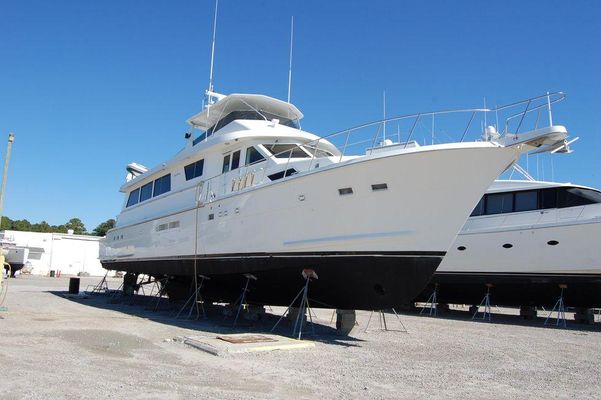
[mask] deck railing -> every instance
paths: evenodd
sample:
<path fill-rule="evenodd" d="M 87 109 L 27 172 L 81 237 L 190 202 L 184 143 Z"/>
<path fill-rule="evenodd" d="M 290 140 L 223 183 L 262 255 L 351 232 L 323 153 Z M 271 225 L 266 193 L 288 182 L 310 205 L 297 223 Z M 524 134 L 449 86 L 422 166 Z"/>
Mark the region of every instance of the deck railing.
<path fill-rule="evenodd" d="M 553 92 L 492 108 L 469 108 L 415 113 L 378 120 L 348 128 L 299 145 L 271 156 L 274 159 L 288 158 L 283 170 L 285 179 L 294 151 L 301 147 L 311 152 L 311 158 L 306 169 L 297 173 L 309 171 L 320 157 L 318 153 L 327 149 L 326 141 L 337 147 L 340 153 L 335 155 L 337 162 L 342 162 L 346 156 L 355 156 L 369 154 L 380 146 L 393 144 L 405 148 L 415 143 L 428 144 L 437 144 L 455 142 L 493 140 L 508 134 L 516 134 L 522 131 L 539 129 L 545 121 L 547 126 L 553 126 L 552 106 L 566 98 L 564 92 Z M 230 171 L 202 181 L 198 186 L 197 199 L 203 204 L 225 195 L 262 184 L 266 181 L 265 169 L 257 164 L 263 161 L 239 167 L 235 176 Z M 396 125 L 396 133 L 385 135 L 387 126 Z M 481 121 L 479 128 L 473 121 Z M 546 119 L 540 115 L 546 110 Z M 495 127 L 492 131 L 489 126 Z"/>

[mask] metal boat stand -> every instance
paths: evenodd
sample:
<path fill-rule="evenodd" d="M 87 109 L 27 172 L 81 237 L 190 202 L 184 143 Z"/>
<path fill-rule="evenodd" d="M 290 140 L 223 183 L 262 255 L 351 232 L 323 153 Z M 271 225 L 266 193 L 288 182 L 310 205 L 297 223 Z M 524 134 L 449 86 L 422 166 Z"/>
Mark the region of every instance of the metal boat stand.
<path fill-rule="evenodd" d="M 437 294 L 438 284 L 435 284 L 434 289 L 432 293 L 422 308 L 419 315 L 423 314 L 426 309 L 428 309 L 428 315 L 436 317 L 437 315 L 437 304 L 438 306 L 437 298 Z"/>
<path fill-rule="evenodd" d="M 210 277 L 203 275 L 198 275 L 194 281 L 195 285 L 194 291 L 192 294 L 181 308 L 175 317 L 177 319 L 186 307 L 190 304 L 190 305 L 187 317 L 188 319 L 191 317 L 193 309 L 196 309 L 196 319 L 200 318 L 200 308 L 202 311 L 202 315 L 206 320 L 207 316 L 201 294 L 202 287 L 205 280 L 210 280 Z M 200 278 L 200 282 L 198 282 L 198 278 Z"/>
<path fill-rule="evenodd" d="M 235 327 L 241 312 L 246 305 L 246 300 L 247 292 L 249 291 L 248 287 L 251 280 L 258 280 L 258 278 L 250 273 L 247 273 L 243 276 L 247 279 L 244 287 L 240 295 L 234 304 L 234 308 L 237 304 L 238 306 L 237 311 L 232 327 Z"/>
<path fill-rule="evenodd" d="M 107 278 L 109 272 L 108 269 L 106 273 L 103 277 L 100 282 L 95 285 L 90 285 L 87 287 L 85 293 L 88 294 L 99 294 L 103 293 L 105 294 L 110 292 L 106 278 Z M 93 288 L 89 291 L 90 286 Z"/>
<path fill-rule="evenodd" d="M 546 326 L 550 319 L 553 312 L 557 312 L 557 316 L 555 326 L 557 327 L 561 326 L 565 328 L 567 325 L 565 315 L 565 306 L 563 298 L 564 293 L 564 289 L 566 289 L 568 285 L 562 284 L 558 285 L 561 289 L 560 296 L 544 322 L 544 326 Z"/>
<path fill-rule="evenodd" d="M 394 331 L 398 332 L 409 333 L 402 321 L 400 317 L 394 308 L 391 308 L 392 311 L 397 319 L 397 320 L 401 327 L 401 329 L 393 329 L 389 328 L 386 319 L 386 314 L 384 310 L 372 310 L 369 317 L 368 321 L 364 330 L 364 334 L 369 332 L 369 328 L 374 312 L 378 312 L 379 331 Z"/>
<path fill-rule="evenodd" d="M 312 269 L 303 269 L 302 275 L 305 280 L 305 284 L 304 285 L 270 331 L 273 332 L 285 316 L 290 313 L 295 303 L 299 297 L 301 298 L 292 333 L 293 337 L 298 335 L 297 339 L 300 340 L 303 332 L 303 325 L 305 321 L 307 312 L 308 313 L 311 326 L 311 333 L 315 336 L 314 324 L 311 309 L 308 298 L 308 290 L 311 279 L 318 279 L 316 272 Z"/>
<path fill-rule="evenodd" d="M 156 303 L 152 308 L 153 312 L 156 312 L 162 299 L 166 292 L 165 285 L 169 278 L 165 277 L 157 280 L 156 277 L 153 282 L 153 287 L 152 287 L 149 295 L 149 299 L 148 303 L 150 304 L 156 296 Z M 152 307 L 148 307 L 149 309 Z M 156 288 L 156 293 L 155 291 Z"/>
<path fill-rule="evenodd" d="M 492 317 L 491 309 L 490 296 L 491 298 L 490 289 L 494 286 L 491 284 L 486 284 L 487 290 L 485 295 L 480 304 L 476 308 L 472 316 L 472 320 L 476 319 L 477 316 L 480 311 L 480 307 L 484 306 L 484 310 L 482 314 L 482 320 L 486 320 L 491 321 L 491 315 Z"/>

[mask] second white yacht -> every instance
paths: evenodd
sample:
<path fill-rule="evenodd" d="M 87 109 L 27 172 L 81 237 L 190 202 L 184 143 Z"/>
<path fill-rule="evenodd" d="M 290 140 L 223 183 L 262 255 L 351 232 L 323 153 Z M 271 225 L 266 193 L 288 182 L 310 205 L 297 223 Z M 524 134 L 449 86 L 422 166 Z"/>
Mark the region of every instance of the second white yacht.
<path fill-rule="evenodd" d="M 498 180 L 491 186 L 475 208 L 427 288 L 417 300 L 426 301 L 437 284 L 437 300 L 442 303 L 478 304 L 483 297 L 487 285 L 491 286 L 491 300 L 494 304 L 518 306 L 553 306 L 564 286 L 564 301 L 567 306 L 590 308 L 601 306 L 601 248 L 598 241 L 601 236 L 601 192 L 593 188 L 570 184 L 534 181 Z"/>

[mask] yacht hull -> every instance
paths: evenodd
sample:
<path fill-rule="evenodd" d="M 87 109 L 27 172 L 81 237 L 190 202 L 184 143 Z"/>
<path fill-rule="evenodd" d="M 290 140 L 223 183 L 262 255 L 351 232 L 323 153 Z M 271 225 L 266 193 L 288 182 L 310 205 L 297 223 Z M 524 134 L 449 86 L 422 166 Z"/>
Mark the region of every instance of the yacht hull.
<path fill-rule="evenodd" d="M 601 274 L 578 274 L 560 273 L 556 274 L 544 273 L 537 274 L 531 273 L 509 273 L 505 274 L 497 273 L 459 273 L 437 272 L 425 290 L 415 300 L 423 302 L 427 301 L 434 288 L 434 284 L 438 284 L 437 293 L 437 299 L 439 303 L 456 304 L 480 304 L 487 290 L 487 284 L 491 284 L 491 303 L 498 305 L 515 306 L 542 306 L 546 308 L 553 308 L 561 293 L 560 285 L 565 286 L 564 293 L 564 305 L 571 307 L 592 308 L 601 307 Z"/>
<path fill-rule="evenodd" d="M 240 293 L 244 273 L 258 274 L 251 300 L 268 304 L 288 304 L 303 284 L 302 268 L 314 268 L 320 279 L 311 284 L 312 298 L 321 300 L 325 307 L 368 309 L 394 307 L 416 295 L 424 287 L 467 217 L 492 180 L 518 157 L 518 150 L 495 146 L 489 143 L 461 143 L 451 147 L 442 145 L 383 154 L 293 176 L 286 179 L 232 193 L 195 206 L 196 187 L 173 194 L 170 203 L 153 202 L 138 209 L 125 210 L 119 218 L 118 227 L 109 231 L 101 249 L 101 263 L 108 269 L 167 276 L 194 276 L 193 261 L 197 255 L 197 272 L 212 277 L 211 283 L 220 300 L 235 299 Z M 166 207 L 177 203 L 189 206 L 185 210 L 168 212 Z M 227 189 L 231 187 L 226 176 Z"/>
<path fill-rule="evenodd" d="M 245 273 L 249 273 L 258 279 L 249 281 L 248 303 L 288 306 L 304 284 L 303 269 L 310 268 L 316 272 L 318 279 L 312 279 L 309 288 L 310 304 L 315 307 L 350 309 L 381 309 L 405 303 L 415 297 L 427 283 L 441 261 L 444 253 L 428 252 L 396 254 L 384 253 L 323 253 L 223 255 L 197 258 L 196 263 L 197 274 L 211 277 L 203 285 L 202 294 L 205 301 L 224 302 L 234 302 L 239 296 L 246 283 Z M 173 283 L 166 289 L 171 298 L 188 298 L 195 267 L 194 258 L 139 261 L 115 264 L 105 263 L 106 268 L 146 274 L 162 277 L 165 271 L 169 271 Z"/>

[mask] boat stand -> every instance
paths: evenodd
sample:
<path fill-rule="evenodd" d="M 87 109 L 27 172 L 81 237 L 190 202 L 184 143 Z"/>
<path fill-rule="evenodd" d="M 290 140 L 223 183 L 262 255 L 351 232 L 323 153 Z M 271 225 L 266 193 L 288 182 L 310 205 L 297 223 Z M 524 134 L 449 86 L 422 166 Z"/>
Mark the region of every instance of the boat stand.
<path fill-rule="evenodd" d="M 194 281 L 195 285 L 194 291 L 192 294 L 181 308 L 175 317 L 177 319 L 186 307 L 190 304 L 190 305 L 187 317 L 188 319 L 191 317 L 193 309 L 196 309 L 196 319 L 200 318 L 200 309 L 202 309 L 202 315 L 206 320 L 207 316 L 201 294 L 202 287 L 205 280 L 210 280 L 210 278 L 206 276 L 202 275 L 198 275 Z M 198 282 L 198 278 L 200 278 L 200 282 Z"/>
<path fill-rule="evenodd" d="M 301 299 L 292 332 L 293 337 L 298 335 L 297 339 L 300 340 L 303 332 L 303 323 L 305 322 L 307 313 L 308 313 L 311 326 L 311 331 L 312 335 L 315 335 L 314 325 L 311 308 L 309 303 L 308 296 L 309 282 L 310 284 L 311 279 L 318 279 L 316 272 L 312 269 L 304 269 L 301 274 L 305 280 L 305 284 L 304 285 L 270 331 L 273 332 L 288 312 L 289 315 L 293 307 L 299 296 Z"/>
<path fill-rule="evenodd" d="M 87 287 L 85 293 L 88 294 L 98 294 L 105 293 L 105 294 L 110 292 L 107 281 L 106 279 L 109 272 L 108 269 L 106 273 L 103 277 L 100 282 L 93 286 L 91 290 L 89 290 L 89 289 L 91 285 Z"/>
<path fill-rule="evenodd" d="M 488 320 L 490 323 L 492 312 L 491 314 L 490 294 L 490 290 L 493 285 L 491 284 L 486 284 L 487 290 L 485 295 L 480 304 L 476 308 L 475 312 L 473 314 L 471 319 L 474 320 L 477 316 L 480 311 L 480 307 L 484 306 L 484 310 L 482 314 L 482 320 Z"/>
<path fill-rule="evenodd" d="M 425 304 L 422 308 L 419 315 L 423 314 L 427 307 L 428 311 L 429 310 L 427 315 L 436 317 L 437 315 L 437 292 L 438 284 L 435 284 L 434 289 L 432 293 Z"/>
<path fill-rule="evenodd" d="M 394 308 L 391 308 L 392 311 L 397 319 L 397 320 L 402 328 L 400 329 L 393 329 L 389 328 L 386 319 L 386 314 L 384 310 L 372 310 L 365 328 L 364 333 L 369 333 L 369 328 L 374 312 L 378 312 L 379 331 L 392 331 L 408 333 L 408 331 Z"/>
<path fill-rule="evenodd" d="M 238 298 L 234 304 L 234 306 L 238 305 L 237 312 L 233 323 L 233 327 L 235 327 L 238 320 L 240 314 L 244 307 L 247 306 L 246 301 L 247 292 L 249 291 L 248 287 L 251 280 L 258 280 L 257 277 L 249 273 L 243 275 L 246 279 L 246 282 L 241 294 Z"/>
<path fill-rule="evenodd" d="M 565 306 L 563 298 L 564 293 L 564 289 L 567 288 L 567 285 L 562 284 L 558 286 L 561 287 L 560 296 L 555 304 L 553 308 L 547 317 L 544 323 L 545 327 L 547 325 L 550 319 L 553 312 L 557 312 L 557 316 L 555 326 L 559 327 L 561 323 L 561 326 L 565 328 L 567 325 L 565 315 Z"/>

